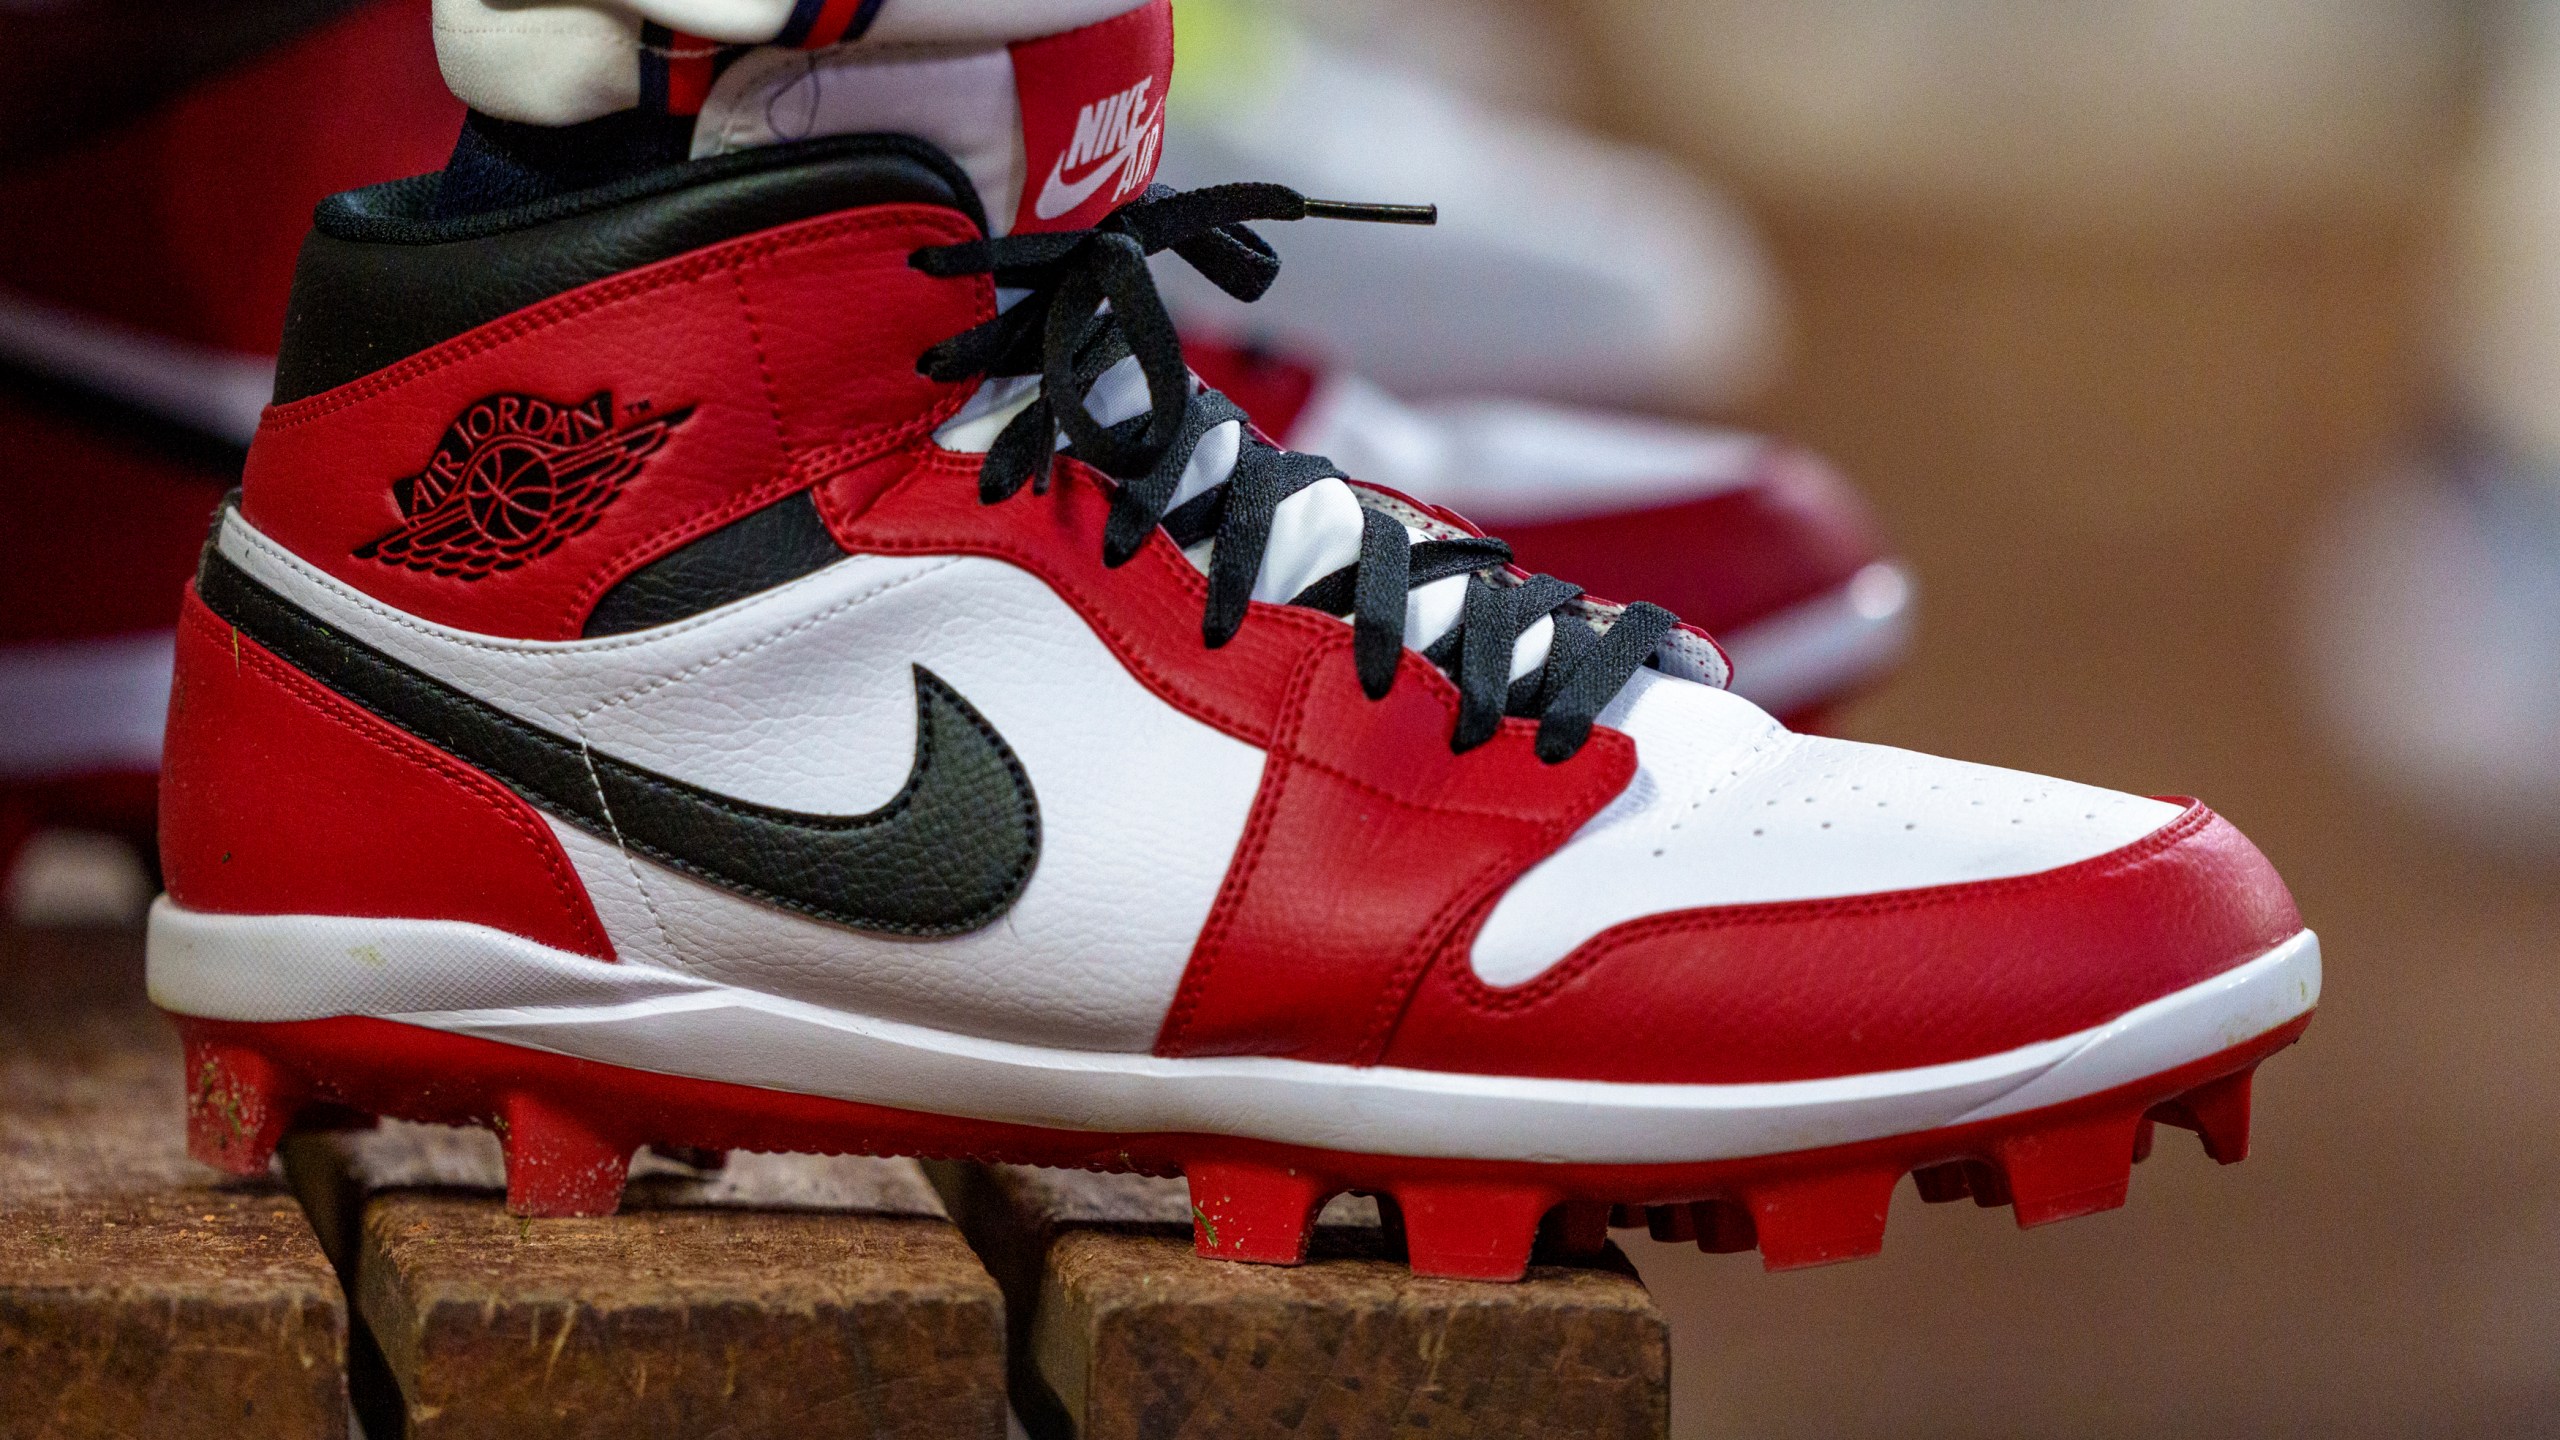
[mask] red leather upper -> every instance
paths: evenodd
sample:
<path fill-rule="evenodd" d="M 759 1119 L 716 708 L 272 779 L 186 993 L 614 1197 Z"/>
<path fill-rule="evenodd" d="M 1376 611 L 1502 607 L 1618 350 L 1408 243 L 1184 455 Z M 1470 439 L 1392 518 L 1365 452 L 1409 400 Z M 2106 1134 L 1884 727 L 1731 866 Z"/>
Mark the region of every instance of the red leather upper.
<path fill-rule="evenodd" d="M 1125 566 L 1102 565 L 1106 497 L 1091 470 L 1062 461 L 1054 486 L 989 507 L 978 502 L 979 457 L 940 450 L 929 434 L 969 393 L 916 375 L 918 354 L 995 313 L 985 279 L 932 280 L 906 263 L 914 249 L 964 238 L 967 224 L 949 211 L 891 205 L 778 228 L 562 295 L 335 390 L 269 411 L 249 463 L 243 512 L 254 525 L 310 562 L 398 608 L 465 629 L 541 639 L 574 638 L 601 590 L 681 542 L 795 489 L 816 485 L 821 512 L 846 548 L 873 553 L 974 553 L 1005 558 L 1046 579 L 1149 689 L 1188 714 L 1271 753 L 1244 854 L 1230 875 L 1162 1043 L 1168 1053 L 1278 1053 L 1339 1060 L 1370 1058 L 1384 1042 L 1406 990 L 1465 919 L 1616 795 L 1634 771 L 1633 744 L 1605 730 L 1562 766 L 1538 761 L 1531 722 L 1507 721 L 1491 743 L 1454 755 L 1455 686 L 1412 653 L 1387 701 L 1367 701 L 1350 664 L 1348 626 L 1308 611 L 1258 604 L 1237 638 L 1213 652 L 1200 637 L 1207 581 L 1160 532 Z M 494 392 L 572 400 L 601 390 L 666 411 L 693 408 L 590 529 L 522 565 L 469 580 L 386 564 L 355 552 L 402 521 L 393 482 L 418 471 L 456 415 Z"/>
<path fill-rule="evenodd" d="M 461 124 L 462 108 L 444 87 L 431 50 L 429 0 L 376 0 L 46 163 L 0 174 L 0 286 L 192 344 L 252 354 L 273 354 L 282 326 L 293 265 L 316 202 L 330 193 L 442 167 Z"/>
<path fill-rule="evenodd" d="M 191 909 L 229 913 L 395 916 L 458 920 L 500 928 L 561 949 L 611 961 L 615 953 L 574 870 L 543 817 L 508 787 L 339 696 L 223 623 L 189 590 L 179 630 L 176 677 L 161 791 L 161 856 L 171 897 Z"/>
<path fill-rule="evenodd" d="M 2137 843 L 2077 864 L 2010 879 L 1834 899 L 1675 911 L 1626 923 L 1600 934 L 1530 983 L 1497 991 L 1474 977 L 1462 942 L 1444 950 L 1416 994 L 1382 1062 L 1419 1068 L 1644 1082 L 1736 1083 L 1792 1080 L 1929 1065 L 1991 1054 L 2084 1030 L 2260 955 L 2304 926 L 2277 872 L 2237 829 L 2197 803 L 2175 821 Z"/>
<path fill-rule="evenodd" d="M 1156 170 L 1174 61 L 1174 33 L 1171 0 L 1151 0 L 1112 18 L 1041 37 L 1015 41 L 1008 48 L 1021 124 L 1025 173 L 1019 205 L 1010 227 L 1013 233 L 1086 228 L 1144 190 Z"/>
<path fill-rule="evenodd" d="M 1004 558 L 1040 576 L 1078 611 L 1137 679 L 1178 710 L 1270 752 L 1253 815 L 1157 1046 L 1160 1054 L 1279 1054 L 1314 1060 L 1357 1061 L 1374 1058 L 1412 981 L 1469 916 L 1620 792 L 1635 769 L 1632 742 L 1603 729 L 1571 760 L 1551 767 L 1535 758 L 1533 722 L 1506 719 L 1496 739 L 1461 756 L 1450 751 L 1458 698 L 1447 677 L 1410 651 L 1386 700 L 1368 701 L 1351 666 L 1349 627 L 1306 610 L 1257 603 L 1240 633 L 1222 650 L 1208 650 L 1199 633 L 1207 582 L 1161 532 L 1119 569 L 1101 565 L 1106 501 L 1087 467 L 1064 461 L 1047 496 L 1026 491 L 994 507 L 977 502 L 978 459 L 920 442 L 837 476 L 820 491 L 821 509 L 843 545 L 867 553 L 972 553 Z"/>
<path fill-rule="evenodd" d="M 574 639 L 602 591 L 657 556 L 880 448 L 916 441 L 966 400 L 968 385 L 934 383 L 915 372 L 916 357 L 974 322 L 994 301 L 985 278 L 933 281 L 907 264 L 914 249 L 966 239 L 976 232 L 957 212 L 925 206 L 880 206 L 764 231 L 565 293 L 338 388 L 267 411 L 247 462 L 243 506 L 248 520 L 310 562 L 399 608 L 454 627 L 532 639 Z M 536 562 L 473 578 L 415 570 L 356 553 L 405 522 L 394 486 L 427 465 L 450 424 L 488 396 L 514 393 L 572 404 L 609 391 L 619 410 L 692 411 L 591 526 Z"/>
<path fill-rule="evenodd" d="M 1958 1059 L 2079 1030 L 2238 963 L 2300 928 L 2281 882 L 2243 838 L 2203 810 L 2119 853 L 2037 876 L 1900 894 L 1661 915 L 1609 930 L 1527 987 L 1494 993 L 1472 979 L 1466 947 L 1499 894 L 1623 789 L 1636 770 L 1633 742 L 1605 728 L 1562 765 L 1537 761 L 1532 722 L 1507 719 L 1491 743 L 1454 755 L 1455 687 L 1410 651 L 1386 700 L 1368 701 L 1354 678 L 1347 625 L 1306 610 L 1258 603 L 1232 642 L 1212 651 L 1200 636 L 1207 581 L 1161 531 L 1119 568 L 1104 566 L 1105 481 L 1080 463 L 1060 461 L 1053 486 L 982 505 L 978 456 L 943 451 L 930 437 L 969 389 L 924 381 L 913 368 L 921 351 L 995 313 L 984 278 L 933 280 L 907 264 L 911 251 L 968 233 L 951 212 L 891 205 L 778 228 L 568 293 L 333 391 L 271 411 L 249 466 L 247 518 L 306 559 L 400 608 L 469 629 L 547 639 L 574 637 L 599 591 L 680 542 L 798 487 L 812 487 L 828 528 L 849 551 L 997 556 L 1044 579 L 1148 690 L 1183 712 L 1268 752 L 1261 792 L 1156 1046 L 1165 1055 L 1254 1054 L 1494 1073 L 1685 1081 L 1792 1079 Z M 392 484 L 421 467 L 456 414 L 494 392 L 573 400 L 607 389 L 620 403 L 693 408 L 591 528 L 516 567 L 470 581 L 361 559 L 356 550 L 401 521 Z M 555 865 L 487 792 L 500 788 L 464 773 L 450 802 L 417 803 L 468 844 L 452 862 L 466 876 L 526 844 L 508 899 L 419 893 L 400 914 L 520 914 L 537 939 L 575 931 L 539 892 Z M 171 866 L 182 896 L 215 893 L 200 847 Z M 371 738 L 421 784 L 434 762 Z M 172 749 L 209 773 L 242 751 Z M 363 846 L 357 826 L 278 816 Z M 285 876 L 251 903 L 301 906 Z M 336 805 L 378 813 L 350 787 Z M 213 834 L 213 801 L 190 813 Z"/>

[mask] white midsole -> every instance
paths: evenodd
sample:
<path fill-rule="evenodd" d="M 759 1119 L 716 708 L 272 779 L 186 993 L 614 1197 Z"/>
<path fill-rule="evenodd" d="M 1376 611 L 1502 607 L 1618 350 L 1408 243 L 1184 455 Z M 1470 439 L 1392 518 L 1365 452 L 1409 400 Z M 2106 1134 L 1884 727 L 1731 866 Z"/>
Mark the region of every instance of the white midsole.
<path fill-rule="evenodd" d="M 843 1012 L 639 965 L 603 963 L 467 922 L 316 916 L 240 916 L 191 911 L 161 897 L 151 912 L 147 967 L 152 1000 L 177 1015 L 262 1023 L 364 1015 L 637 1069 L 975 1119 L 1095 1132 L 1205 1132 L 1359 1153 L 1545 1162 L 1666 1163 L 1720 1160 L 1843 1144 L 2010 1115 L 2101 1092 L 2225 1050 L 2307 1013 L 2319 998 L 2317 937 L 2305 930 L 2244 965 L 2073 1035 L 1967 1061 L 1837 1078 L 1752 1084 L 1646 1084 L 1482 1075 L 1246 1057 L 1178 1058 L 1058 1049 L 989 1040 Z"/>

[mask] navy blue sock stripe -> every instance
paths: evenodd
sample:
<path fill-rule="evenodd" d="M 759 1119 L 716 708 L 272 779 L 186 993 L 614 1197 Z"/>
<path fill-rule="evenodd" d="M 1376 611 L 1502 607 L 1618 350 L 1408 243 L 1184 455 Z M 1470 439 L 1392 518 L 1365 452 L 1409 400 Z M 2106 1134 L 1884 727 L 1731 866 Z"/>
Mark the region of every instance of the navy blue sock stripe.
<path fill-rule="evenodd" d="M 787 47 L 797 47 L 806 39 L 825 8 L 826 0 L 797 0 L 792 13 L 772 43 Z"/>
<path fill-rule="evenodd" d="M 658 114 L 668 113 L 670 98 L 669 53 L 674 43 L 673 32 L 665 26 L 644 22 L 641 32 L 639 100 L 641 109 Z"/>
<path fill-rule="evenodd" d="M 835 9 L 841 15 L 840 0 L 796 0 L 792 14 L 772 43 L 787 47 L 799 47 L 810 42 L 815 31 L 830 9 Z M 831 37 L 821 37 L 820 43 L 826 45 L 839 44 L 859 39 L 866 33 L 884 5 L 885 0 L 860 0 L 850 19 L 846 21 L 841 32 Z"/>

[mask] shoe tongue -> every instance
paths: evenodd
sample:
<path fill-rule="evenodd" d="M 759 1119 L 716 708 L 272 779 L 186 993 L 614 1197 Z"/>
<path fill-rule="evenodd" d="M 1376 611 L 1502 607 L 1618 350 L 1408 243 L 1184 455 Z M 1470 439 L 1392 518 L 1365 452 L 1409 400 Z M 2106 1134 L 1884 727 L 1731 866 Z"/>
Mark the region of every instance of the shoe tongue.
<path fill-rule="evenodd" d="M 1043 6 L 989 6 L 982 0 L 947 0 L 918 4 L 890 5 L 864 41 L 809 53 L 765 46 L 736 58 L 710 87 L 694 130 L 693 158 L 822 135 L 891 132 L 919 135 L 951 155 L 977 187 L 993 234 L 1088 228 L 1145 188 L 1155 173 L 1174 58 L 1170 0 L 1049 0 L 1046 10 L 1108 17 L 1072 28 L 1019 19 L 1009 29 L 1056 31 L 1027 38 L 1007 37 L 1001 15 Z"/>
<path fill-rule="evenodd" d="M 1255 600 L 1283 605 L 1317 580 L 1358 560 L 1364 531 L 1363 502 L 1349 483 L 1331 477 L 1296 492 L 1277 506 L 1252 593 Z M 937 432 L 937 441 L 948 449 L 986 452 L 1005 424 L 1039 394 L 1039 378 L 1027 376 L 986 381 L 967 405 Z M 1403 637 L 1409 648 L 1426 649 L 1456 627 L 1462 617 L 1467 577 L 1459 574 L 1431 582 L 1408 593 Z M 1244 439 L 1238 421 L 1211 428 L 1194 452 L 1171 502 L 1175 507 L 1229 481 Z M 1134 357 L 1126 357 L 1099 376 L 1086 397 L 1086 408 L 1098 423 L 1108 426 L 1144 414 L 1150 404 L 1146 382 Z M 1554 635 L 1553 619 L 1541 619 L 1522 633 L 1514 647 L 1510 677 L 1516 680 L 1545 662 Z M 1215 542 L 1201 542 L 1185 554 L 1201 570 L 1207 570 Z M 1405 522 L 1410 544 L 1429 539 Z"/>

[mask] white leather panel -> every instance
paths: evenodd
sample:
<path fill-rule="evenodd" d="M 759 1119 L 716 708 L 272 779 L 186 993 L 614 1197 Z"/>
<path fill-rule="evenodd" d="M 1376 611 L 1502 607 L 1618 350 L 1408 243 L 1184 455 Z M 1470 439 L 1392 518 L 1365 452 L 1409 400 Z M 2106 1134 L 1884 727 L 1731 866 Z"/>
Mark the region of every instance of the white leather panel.
<path fill-rule="evenodd" d="M 513 641 L 459 632 L 390 610 L 281 551 L 233 514 L 223 530 L 223 553 L 296 604 L 347 634 L 537 725 L 643 767 L 740 799 L 808 812 L 859 813 L 879 807 L 902 787 L 912 766 L 916 703 L 911 664 L 932 669 L 1002 732 L 1033 780 L 1042 821 L 1041 860 L 1019 903 L 997 924 L 972 935 L 926 942 L 864 935 L 763 907 L 624 855 L 609 842 L 557 825 L 622 958 L 875 1016 L 1048 1045 L 1143 1051 L 1151 1046 L 1260 785 L 1263 753 L 1175 710 L 1136 682 L 1066 603 L 1024 570 L 978 557 L 855 558 L 701 617 L 635 634 L 572 642 Z"/>
<path fill-rule="evenodd" d="M 1626 790 L 1555 853 L 1521 877 L 1498 902 L 1472 947 L 1473 969 L 1490 985 L 1515 985 L 1530 980 L 1602 930 L 1646 915 L 1697 907 L 1809 899 L 1971 882 L 2043 871 L 2106 853 L 2151 833 L 2181 813 L 2170 804 L 2058 780 L 1888 748 L 1790 733 L 1740 695 L 1641 671 L 1599 719 L 1636 739 L 1640 767 Z"/>

